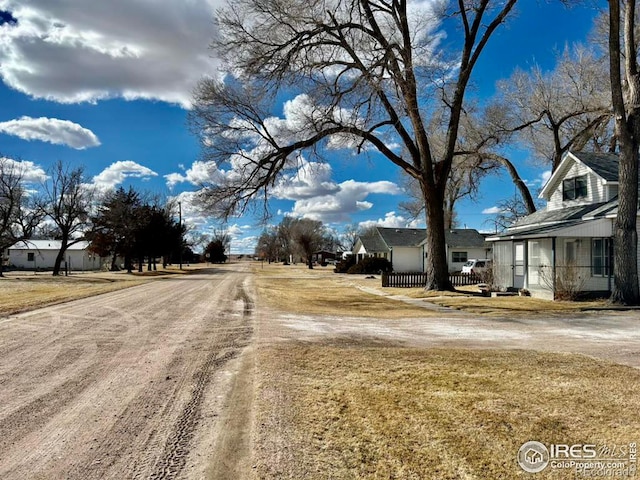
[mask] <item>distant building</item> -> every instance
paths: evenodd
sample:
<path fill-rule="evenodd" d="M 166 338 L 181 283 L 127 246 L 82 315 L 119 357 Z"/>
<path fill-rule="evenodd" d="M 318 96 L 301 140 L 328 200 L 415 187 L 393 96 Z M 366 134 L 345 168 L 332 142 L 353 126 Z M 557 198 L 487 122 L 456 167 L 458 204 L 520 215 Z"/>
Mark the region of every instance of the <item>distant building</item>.
<path fill-rule="evenodd" d="M 9 268 L 32 270 L 45 269 L 53 269 L 61 244 L 60 240 L 30 240 L 19 242 L 7 249 L 7 259 L 6 263 Z M 66 267 L 70 270 L 82 271 L 89 270 L 99 270 L 102 265 L 102 260 L 98 255 L 93 253 L 88 250 L 89 242 L 85 241 L 81 241 L 70 246 L 66 251 L 62 267 Z"/>
<path fill-rule="evenodd" d="M 353 250 L 357 263 L 367 257 L 380 257 L 388 259 L 396 272 L 421 272 L 425 271 L 426 247 L 426 229 L 396 228 L 375 227 L 366 235 L 360 236 L 357 240 Z M 491 258 L 491 244 L 485 242 L 484 236 L 474 229 L 451 229 L 445 231 L 446 253 L 449 272 L 460 271 L 464 263 L 469 259 L 478 259 Z"/>

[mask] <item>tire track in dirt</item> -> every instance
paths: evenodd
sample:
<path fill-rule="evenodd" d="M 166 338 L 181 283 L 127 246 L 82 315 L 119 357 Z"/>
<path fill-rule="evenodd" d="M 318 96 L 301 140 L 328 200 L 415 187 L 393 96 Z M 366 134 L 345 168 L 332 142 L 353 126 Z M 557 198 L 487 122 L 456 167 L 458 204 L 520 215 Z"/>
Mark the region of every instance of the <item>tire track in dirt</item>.
<path fill-rule="evenodd" d="M 239 285 L 245 276 L 236 272 L 167 281 L 165 285 L 133 287 L 127 296 L 123 291 L 115 292 L 116 304 L 110 302 L 109 295 L 50 308 L 0 325 L 0 338 L 23 343 L 19 350 L 37 356 L 43 345 L 59 344 L 57 353 L 50 349 L 33 364 L 21 361 L 18 354 L 6 368 L 27 366 L 18 378 L 6 378 L 9 387 L 15 391 L 28 377 L 42 380 L 44 384 L 21 393 L 26 402 L 0 416 L 0 476 L 4 479 L 30 479 L 175 478 L 184 468 L 185 462 L 204 461 L 188 455 L 195 446 L 198 457 L 206 455 L 217 414 L 210 414 L 221 396 L 226 395 L 226 382 L 212 384 L 212 378 L 225 378 L 227 364 L 238 356 L 252 338 L 250 299 Z M 54 338 L 46 333 L 52 323 L 56 331 Z M 32 330 L 36 334 L 27 338 L 20 333 Z M 203 433 L 203 425 L 207 426 L 208 433 Z M 153 308 L 149 301 L 159 303 Z"/>
<path fill-rule="evenodd" d="M 0 423 L 0 452 L 5 452 L 9 446 L 13 445 L 17 439 L 37 430 L 47 423 L 52 415 L 66 407 L 92 383 L 96 373 L 92 365 L 88 365 L 78 374 L 72 378 L 58 385 L 43 395 L 38 397 L 4 417 Z M 100 352 L 105 356 L 112 356 L 118 349 L 113 347 Z"/>
<path fill-rule="evenodd" d="M 245 326 L 239 330 L 239 335 L 226 335 L 226 343 L 231 342 L 231 349 L 221 352 L 211 352 L 203 366 L 194 376 L 194 388 L 190 398 L 183 410 L 165 446 L 164 451 L 153 472 L 149 478 L 155 480 L 176 478 L 184 467 L 189 450 L 189 444 L 193 436 L 204 397 L 204 393 L 212 375 L 212 371 L 221 369 L 225 364 L 239 355 L 242 349 L 248 345 L 253 331 L 251 327 Z M 252 303 L 241 284 L 237 292 L 236 299 L 241 300 L 243 305 L 242 320 L 243 325 L 248 323 L 252 310 Z M 225 318 L 234 312 L 225 312 Z"/>

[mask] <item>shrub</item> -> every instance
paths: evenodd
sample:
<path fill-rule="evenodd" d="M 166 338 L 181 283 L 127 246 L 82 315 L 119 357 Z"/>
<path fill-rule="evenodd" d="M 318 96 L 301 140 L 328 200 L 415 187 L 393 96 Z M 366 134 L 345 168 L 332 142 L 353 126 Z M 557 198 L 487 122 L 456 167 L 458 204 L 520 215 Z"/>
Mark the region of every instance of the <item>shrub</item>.
<path fill-rule="evenodd" d="M 336 265 L 334 269 L 335 274 L 336 273 L 348 273 L 349 268 L 351 268 L 354 264 L 355 266 L 355 258 L 353 255 L 349 255 L 344 259 L 340 260 Z"/>
<path fill-rule="evenodd" d="M 360 265 L 362 268 L 362 272 L 357 273 L 378 274 L 382 272 L 392 272 L 392 267 L 391 263 L 387 259 L 379 257 L 366 257 L 362 261 L 356 265 Z"/>
<path fill-rule="evenodd" d="M 366 273 L 363 268 L 362 263 L 357 263 L 359 264 L 355 264 L 350 267 L 349 268 L 346 273 L 349 274 L 359 274 Z"/>

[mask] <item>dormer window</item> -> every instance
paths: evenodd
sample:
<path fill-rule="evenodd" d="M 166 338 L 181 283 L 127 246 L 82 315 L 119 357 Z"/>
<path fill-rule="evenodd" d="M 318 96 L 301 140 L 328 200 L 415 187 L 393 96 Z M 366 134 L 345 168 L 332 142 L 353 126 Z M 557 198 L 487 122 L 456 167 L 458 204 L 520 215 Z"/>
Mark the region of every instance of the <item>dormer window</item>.
<path fill-rule="evenodd" d="M 568 179 L 563 181 L 563 200 L 573 200 L 585 197 L 587 196 L 587 175 L 583 175 L 581 176 Z"/>

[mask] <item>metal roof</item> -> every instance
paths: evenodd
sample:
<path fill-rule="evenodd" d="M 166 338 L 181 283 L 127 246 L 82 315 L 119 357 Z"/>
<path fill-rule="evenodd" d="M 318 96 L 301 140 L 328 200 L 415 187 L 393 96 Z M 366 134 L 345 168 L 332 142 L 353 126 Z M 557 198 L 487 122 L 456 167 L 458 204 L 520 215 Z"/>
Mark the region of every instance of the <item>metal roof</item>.
<path fill-rule="evenodd" d="M 11 250 L 36 250 L 40 251 L 51 250 L 59 251 L 61 247 L 61 240 L 27 240 L 16 243 L 8 249 Z M 67 250 L 85 250 L 89 245 L 89 241 L 80 241 L 68 247 Z"/>

